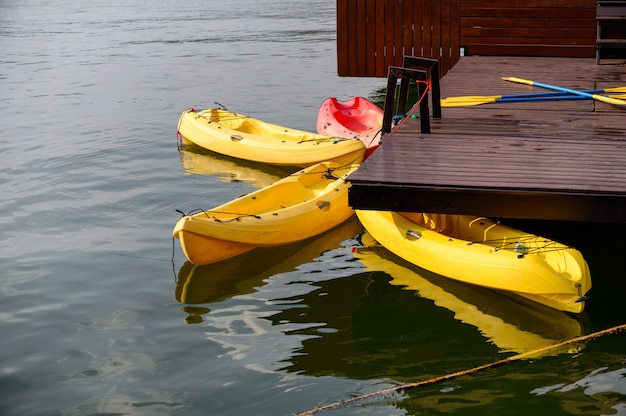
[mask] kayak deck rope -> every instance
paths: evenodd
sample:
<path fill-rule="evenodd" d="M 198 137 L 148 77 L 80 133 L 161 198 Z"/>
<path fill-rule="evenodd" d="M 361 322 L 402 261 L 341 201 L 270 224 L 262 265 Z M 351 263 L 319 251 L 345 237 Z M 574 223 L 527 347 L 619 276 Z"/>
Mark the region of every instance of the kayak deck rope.
<path fill-rule="evenodd" d="M 529 236 L 525 238 L 515 238 L 509 239 L 505 238 L 497 239 L 474 241 L 468 243 L 468 245 L 478 244 L 493 245 L 494 251 L 505 250 L 509 250 L 514 251 L 520 254 L 520 258 L 527 254 L 542 253 L 572 249 L 572 247 L 564 245 L 552 240 L 546 239 L 539 239 L 535 236 Z"/>
<path fill-rule="evenodd" d="M 604 336 L 618 333 L 626 330 L 626 324 L 622 324 L 610 328 L 567 340 L 545 347 L 539 348 L 528 352 L 522 353 L 497 361 L 479 366 L 466 370 L 456 372 L 422 381 L 405 384 L 377 391 L 319 407 L 295 414 L 292 416 L 310 416 L 322 412 L 340 408 L 355 404 L 368 399 L 372 399 L 381 398 L 385 396 L 410 390 L 425 386 L 439 383 L 493 368 L 525 359 L 530 358 L 536 358 L 536 356 L 562 347 L 592 340 Z"/>
<path fill-rule="evenodd" d="M 334 174 L 335 171 L 340 170 L 346 169 L 354 164 L 355 159 L 354 161 L 338 167 L 334 168 L 329 167 L 321 172 L 317 171 L 313 172 L 297 172 L 291 175 L 292 176 L 318 175 L 319 174 L 322 178 L 327 179 L 338 180 L 343 178 Z"/>
<path fill-rule="evenodd" d="M 207 218 L 211 219 L 211 213 L 220 214 L 235 215 L 236 217 L 231 218 L 227 220 L 223 219 L 220 219 L 213 217 L 214 220 L 218 222 L 229 222 L 240 219 L 244 217 L 252 217 L 257 219 L 261 219 L 263 218 L 255 214 L 240 213 L 236 212 L 220 211 L 199 209 L 195 209 L 186 214 L 179 210 L 175 210 L 178 212 L 184 217 L 190 216 L 199 213 L 204 213 Z"/>
<path fill-rule="evenodd" d="M 245 115 L 232 112 L 224 108 L 217 108 L 220 110 L 230 113 L 229 116 L 221 115 L 218 121 L 221 120 L 227 121 L 245 119 L 252 117 Z M 197 112 L 196 113 L 197 117 L 206 119 L 210 119 L 212 111 L 216 108 L 210 108 L 212 109 L 207 109 Z M 211 120 L 208 121 L 211 122 Z"/>
<path fill-rule="evenodd" d="M 334 175 L 335 170 L 337 170 L 338 169 L 328 168 L 322 173 L 322 177 L 326 179 L 338 180 L 341 179 L 341 178 Z"/>
<path fill-rule="evenodd" d="M 323 137 L 317 137 L 308 139 L 304 139 L 304 138 L 298 141 L 298 143 L 314 142 L 317 143 L 331 142 L 336 143 L 340 142 L 345 141 L 355 140 L 355 138 L 346 138 L 335 136 L 325 136 Z M 316 134 L 312 133 L 310 134 L 314 135 Z"/>

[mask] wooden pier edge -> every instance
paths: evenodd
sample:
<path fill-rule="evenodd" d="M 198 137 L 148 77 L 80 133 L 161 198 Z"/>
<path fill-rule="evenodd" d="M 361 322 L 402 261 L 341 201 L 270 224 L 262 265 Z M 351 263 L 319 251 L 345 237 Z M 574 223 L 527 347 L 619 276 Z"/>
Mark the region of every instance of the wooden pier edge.
<path fill-rule="evenodd" d="M 356 209 L 365 209 L 465 214 L 504 218 L 616 223 L 626 223 L 626 111 L 595 100 L 515 103 L 498 103 L 469 107 L 443 108 L 441 119 L 431 122 L 431 133 L 422 133 L 419 120 L 409 120 L 389 135 L 383 137 L 382 144 L 350 178 L 349 204 Z M 465 57 L 441 80 L 441 97 L 472 95 L 493 95 L 546 92 L 541 88 L 504 82 L 501 77 L 515 76 L 578 90 L 626 86 L 626 69 L 617 65 L 596 65 L 592 58 Z"/>

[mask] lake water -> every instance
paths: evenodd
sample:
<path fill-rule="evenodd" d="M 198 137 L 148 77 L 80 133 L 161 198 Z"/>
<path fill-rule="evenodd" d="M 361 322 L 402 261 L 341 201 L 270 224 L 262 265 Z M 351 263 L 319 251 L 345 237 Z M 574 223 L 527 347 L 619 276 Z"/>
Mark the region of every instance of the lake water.
<path fill-rule="evenodd" d="M 591 266 L 594 288 L 585 314 L 575 317 L 483 290 L 458 284 L 409 266 L 381 251 L 358 251 L 361 227 L 355 219 L 310 242 L 282 248 L 259 250 L 219 264 L 198 268 L 187 263 L 171 232 L 182 212 L 219 205 L 287 174 L 286 170 L 239 163 L 188 146 L 179 152 L 175 135 L 179 114 L 188 107 L 205 108 L 220 103 L 229 109 L 287 126 L 314 131 L 317 108 L 327 96 L 379 95 L 387 80 L 336 76 L 335 0 L 127 1 L 0 1 L 0 108 L 3 116 L 0 126 L 0 325 L 2 338 L 0 362 L 0 415 L 287 415 L 382 389 L 463 370 L 624 322 L 624 227 L 541 224 L 582 250 Z M 352 404 L 328 413 L 340 415 L 506 415 L 535 414 L 626 415 L 626 337 L 620 333 L 444 383 Z"/>

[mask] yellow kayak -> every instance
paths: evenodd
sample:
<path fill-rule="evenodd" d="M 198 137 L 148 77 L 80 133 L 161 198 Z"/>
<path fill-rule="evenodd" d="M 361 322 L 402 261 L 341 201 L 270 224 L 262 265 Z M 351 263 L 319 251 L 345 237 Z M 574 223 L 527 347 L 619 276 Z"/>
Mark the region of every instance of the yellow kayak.
<path fill-rule="evenodd" d="M 460 281 L 499 290 L 509 291 L 550 307 L 572 313 L 580 313 L 584 309 L 585 295 L 591 288 L 591 280 L 588 265 L 579 251 L 554 241 L 505 226 L 482 217 L 455 215 L 411 213 L 401 213 L 389 211 L 356 210 L 357 216 L 365 228 L 380 244 L 393 253 L 411 263 L 440 275 Z"/>
<path fill-rule="evenodd" d="M 332 137 L 289 128 L 273 124 L 244 115 L 216 108 L 196 112 L 192 109 L 184 111 L 179 119 L 178 134 L 199 146 L 217 153 L 241 159 L 274 165 L 305 167 L 324 161 L 334 161 L 341 164 L 349 165 L 362 162 L 365 152 L 365 146 L 359 139 Z"/>
<path fill-rule="evenodd" d="M 342 223 L 353 215 L 354 211 L 348 204 L 348 191 L 349 185 L 346 181 L 347 176 L 358 168 L 358 164 L 348 167 L 340 166 L 333 162 L 323 162 L 301 170 L 268 186 L 212 209 L 184 216 L 177 223 L 172 234 L 179 239 L 184 253 L 188 260 L 195 265 L 203 265 L 212 263 L 238 255 L 257 247 L 267 247 L 289 244 L 315 236 Z"/>

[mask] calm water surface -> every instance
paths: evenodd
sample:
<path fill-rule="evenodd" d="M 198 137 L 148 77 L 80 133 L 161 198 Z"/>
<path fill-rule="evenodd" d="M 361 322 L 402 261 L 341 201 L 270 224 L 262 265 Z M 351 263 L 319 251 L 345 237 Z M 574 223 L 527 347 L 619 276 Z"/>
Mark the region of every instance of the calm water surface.
<path fill-rule="evenodd" d="M 188 264 L 170 233 L 180 215 L 176 212 L 215 206 L 288 174 L 285 170 L 262 168 L 211 155 L 195 147 L 177 150 L 175 134 L 179 115 L 187 107 L 207 108 L 218 102 L 233 110 L 283 125 L 314 131 L 318 105 L 328 96 L 376 95 L 387 80 L 336 77 L 334 0 L 128 1 L 25 0 L 18 2 L 0 1 L 0 73 L 2 122 L 0 126 L 0 326 L 3 339 L 0 360 L 0 415 L 287 415 L 384 388 L 458 371 L 624 322 L 624 227 L 544 226 L 583 251 L 591 267 L 595 284 L 586 313 L 577 318 L 455 283 L 405 264 L 383 251 L 357 250 L 361 228 L 356 219 L 314 240 L 285 248 L 259 250 L 220 264 L 198 268 Z M 600 415 L 626 414 L 626 337 L 617 334 L 533 360 L 528 360 L 448 382 L 341 408 L 330 413 L 345 415 L 529 414 L 542 415 L 569 414 Z"/>

